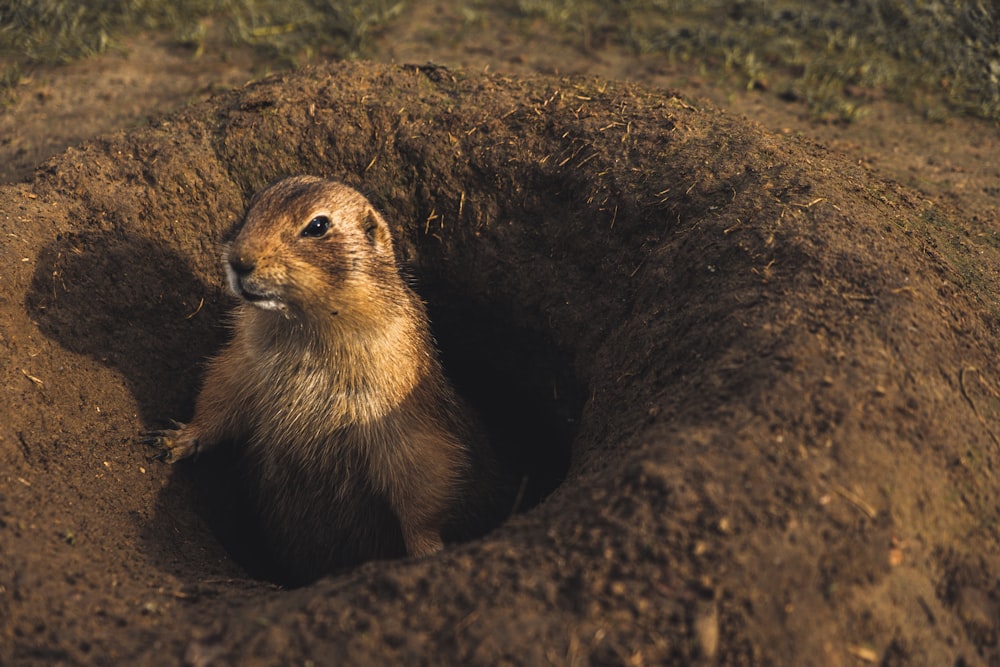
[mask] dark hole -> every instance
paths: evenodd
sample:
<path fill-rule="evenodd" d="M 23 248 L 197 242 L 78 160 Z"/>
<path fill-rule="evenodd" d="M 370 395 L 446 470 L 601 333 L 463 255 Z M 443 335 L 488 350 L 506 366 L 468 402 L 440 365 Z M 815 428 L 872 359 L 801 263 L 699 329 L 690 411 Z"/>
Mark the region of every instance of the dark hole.
<path fill-rule="evenodd" d="M 584 392 L 570 370 L 568 359 L 539 332 L 512 326 L 508 317 L 497 309 L 456 298 L 444 300 L 429 299 L 429 308 L 433 331 L 449 378 L 483 421 L 502 465 L 525 485 L 516 511 L 524 511 L 536 505 L 563 481 L 570 463 L 571 449 L 583 403 Z"/>

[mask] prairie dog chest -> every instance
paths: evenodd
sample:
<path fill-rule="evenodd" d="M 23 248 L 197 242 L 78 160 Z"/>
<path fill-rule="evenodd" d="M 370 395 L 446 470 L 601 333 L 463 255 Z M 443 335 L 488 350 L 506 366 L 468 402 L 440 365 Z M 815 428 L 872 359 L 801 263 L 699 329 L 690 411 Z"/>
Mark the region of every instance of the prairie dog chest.
<path fill-rule="evenodd" d="M 245 345 L 243 354 L 249 372 L 244 388 L 248 413 L 253 416 L 250 438 L 254 447 L 267 447 L 316 449 L 364 444 L 366 434 L 375 441 L 391 439 L 394 434 L 394 415 L 418 382 L 419 373 L 411 358 L 398 359 L 401 344 L 386 336 L 368 335 L 350 341 L 350 346 L 314 346 L 278 341 Z"/>

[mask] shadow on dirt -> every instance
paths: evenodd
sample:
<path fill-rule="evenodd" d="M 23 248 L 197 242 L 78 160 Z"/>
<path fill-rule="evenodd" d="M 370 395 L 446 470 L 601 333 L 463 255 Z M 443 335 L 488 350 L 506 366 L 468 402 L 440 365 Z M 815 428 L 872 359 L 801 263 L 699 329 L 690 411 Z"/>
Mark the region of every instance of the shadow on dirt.
<path fill-rule="evenodd" d="M 196 277 L 185 258 L 143 237 L 95 233 L 59 237 L 41 251 L 25 305 L 43 333 L 70 351 L 93 358 L 123 374 L 139 407 L 141 422 L 151 428 L 163 425 L 170 419 L 186 420 L 190 417 L 205 361 L 225 340 L 224 300 L 220 289 L 207 286 Z M 192 538 L 196 530 L 211 531 L 230 555 L 250 572 L 258 570 L 252 536 L 247 537 L 248 515 L 235 500 L 239 483 L 224 455 L 207 457 L 197 465 L 179 465 L 158 497 L 152 521 L 141 530 L 153 561 L 184 576 L 185 552 L 203 542 Z"/>
<path fill-rule="evenodd" d="M 119 371 L 128 382 L 145 424 L 154 424 L 168 417 L 182 418 L 190 415 L 204 360 L 223 342 L 225 331 L 221 290 L 202 284 L 182 257 L 146 238 L 99 233 L 62 236 L 41 251 L 25 304 L 43 333 L 67 349 L 94 358 Z"/>

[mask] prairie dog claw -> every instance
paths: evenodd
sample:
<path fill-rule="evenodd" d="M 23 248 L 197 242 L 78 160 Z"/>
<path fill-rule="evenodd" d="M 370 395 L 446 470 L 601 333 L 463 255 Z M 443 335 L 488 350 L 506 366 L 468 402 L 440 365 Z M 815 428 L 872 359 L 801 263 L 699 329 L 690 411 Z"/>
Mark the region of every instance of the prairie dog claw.
<path fill-rule="evenodd" d="M 152 459 L 172 463 L 196 455 L 199 450 L 197 437 L 190 433 L 185 424 L 171 420 L 170 424 L 175 428 L 148 431 L 142 434 L 139 443 L 156 448 L 157 452 L 151 456 Z"/>

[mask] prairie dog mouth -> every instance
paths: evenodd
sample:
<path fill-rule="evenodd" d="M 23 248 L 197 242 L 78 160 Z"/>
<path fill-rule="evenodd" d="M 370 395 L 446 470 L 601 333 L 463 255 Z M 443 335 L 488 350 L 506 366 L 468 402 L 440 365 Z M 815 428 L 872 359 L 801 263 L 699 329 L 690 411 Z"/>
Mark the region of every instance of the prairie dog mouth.
<path fill-rule="evenodd" d="M 266 310 L 285 310 L 285 305 L 280 299 L 275 296 L 267 294 L 259 294 L 243 289 L 237 294 L 244 300 L 254 306 Z"/>
<path fill-rule="evenodd" d="M 285 310 L 286 306 L 278 295 L 270 291 L 256 291 L 245 284 L 243 278 L 239 275 L 227 264 L 226 268 L 228 285 L 233 294 L 234 294 L 253 306 L 266 310 Z"/>

